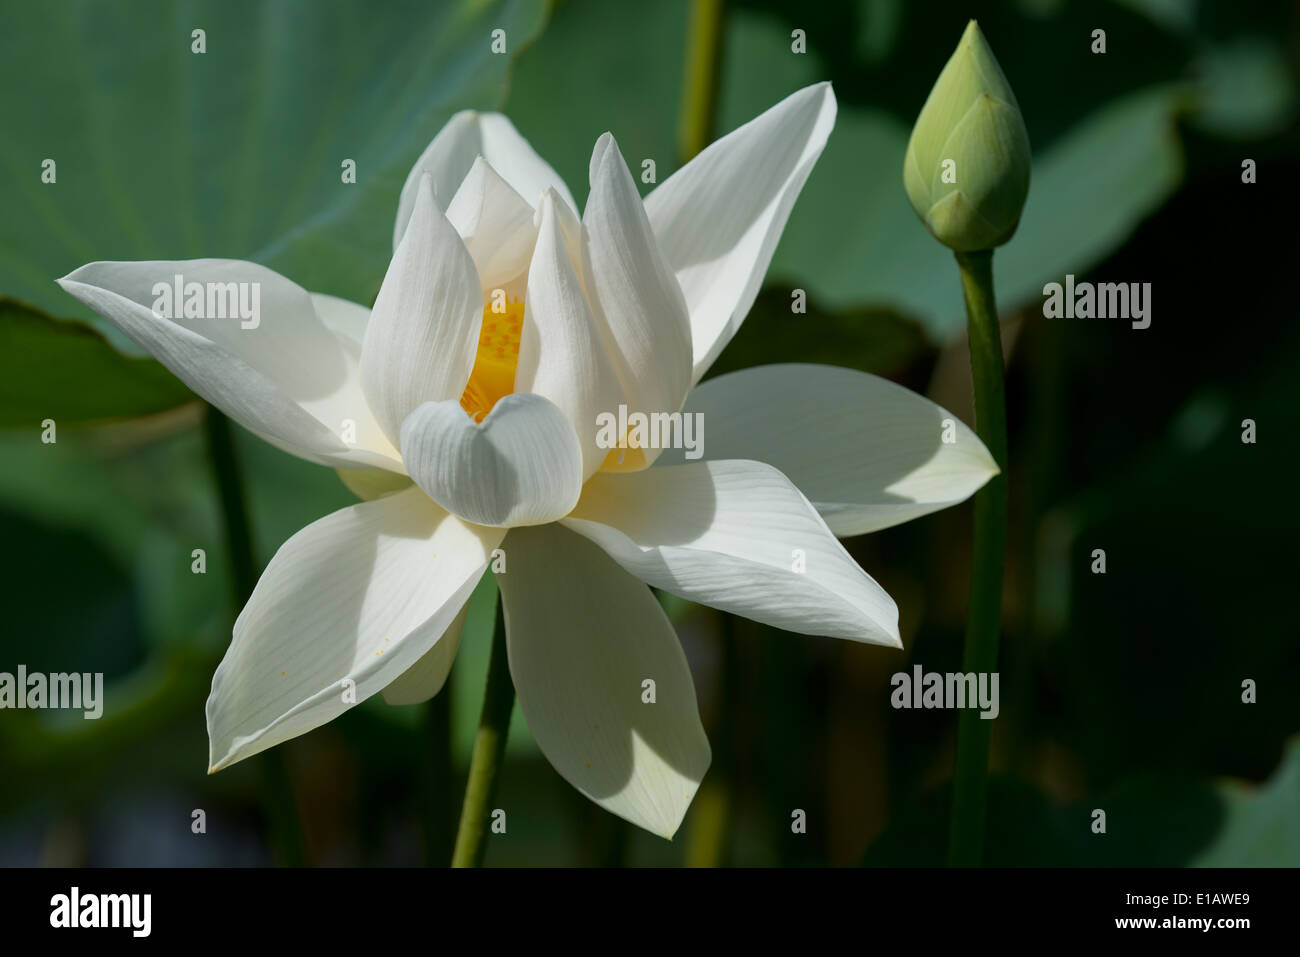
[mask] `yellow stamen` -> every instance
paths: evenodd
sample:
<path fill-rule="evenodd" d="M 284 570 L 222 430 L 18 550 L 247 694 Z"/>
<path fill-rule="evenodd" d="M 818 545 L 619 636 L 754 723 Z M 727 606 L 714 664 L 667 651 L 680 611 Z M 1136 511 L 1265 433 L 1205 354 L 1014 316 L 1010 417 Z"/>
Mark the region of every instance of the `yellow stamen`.
<path fill-rule="evenodd" d="M 523 301 L 513 300 L 504 304 L 504 311 L 495 311 L 491 300 L 484 307 L 475 362 L 468 382 L 459 403 L 476 422 L 481 422 L 500 399 L 513 392 L 524 317 Z"/>

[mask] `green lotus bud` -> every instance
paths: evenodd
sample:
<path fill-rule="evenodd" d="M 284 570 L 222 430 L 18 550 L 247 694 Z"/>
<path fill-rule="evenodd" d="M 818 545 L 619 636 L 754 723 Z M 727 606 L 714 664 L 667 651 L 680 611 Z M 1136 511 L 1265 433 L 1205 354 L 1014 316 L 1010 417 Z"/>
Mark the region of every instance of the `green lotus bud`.
<path fill-rule="evenodd" d="M 1008 241 L 1016 230 L 1027 193 L 1030 175 L 1030 145 L 1017 100 L 976 22 L 972 20 L 932 89 L 914 126 L 904 160 L 904 185 L 912 206 L 932 234 L 947 246 L 962 252 L 990 249 Z"/>

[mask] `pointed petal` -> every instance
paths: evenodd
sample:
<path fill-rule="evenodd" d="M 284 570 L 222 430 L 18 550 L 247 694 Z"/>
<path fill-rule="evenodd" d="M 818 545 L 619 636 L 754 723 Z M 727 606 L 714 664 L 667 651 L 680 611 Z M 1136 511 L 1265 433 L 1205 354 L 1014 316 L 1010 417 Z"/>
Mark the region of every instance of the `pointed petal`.
<path fill-rule="evenodd" d="M 883 589 L 855 563 L 797 488 L 776 469 L 759 462 L 727 460 L 655 468 L 631 474 L 598 474 L 587 485 L 579 505 L 563 523 L 597 543 L 625 569 L 648 583 L 690 599 L 791 631 L 901 647 L 897 607 Z"/>
<path fill-rule="evenodd" d="M 235 260 L 205 259 L 185 261 L 97 262 L 85 265 L 58 281 L 62 288 L 113 323 L 202 397 L 242 425 L 281 448 L 310 461 L 338 466 L 373 466 L 400 469 L 400 459 L 375 419 L 361 387 L 356 349 L 316 313 L 313 296 L 283 276 L 256 264 Z M 183 295 L 174 303 L 176 277 L 202 296 Z M 192 301 L 205 316 L 185 318 L 185 302 Z M 240 305 L 247 306 L 249 318 L 241 318 Z"/>
<path fill-rule="evenodd" d="M 891 381 L 852 369 L 810 364 L 776 364 L 738 371 L 703 382 L 689 397 L 686 412 L 700 414 L 709 426 L 709 440 L 703 444 L 706 459 L 744 458 L 762 461 L 777 467 L 811 500 L 836 535 L 845 537 L 890 527 L 965 500 L 999 472 L 994 460 L 973 430 L 933 402 Z M 682 450 L 668 450 L 660 460 L 664 465 L 684 461 Z"/>
<path fill-rule="evenodd" d="M 357 504 L 326 516 L 291 537 L 276 553 L 235 624 L 233 640 L 215 674 L 206 709 L 210 742 L 210 770 L 214 771 L 319 726 L 383 688 L 410 669 L 449 628 L 478 581 L 503 533 L 468 525 L 440 509 L 415 488 L 370 502 Z"/>
<path fill-rule="evenodd" d="M 586 283 L 583 272 L 582 237 L 582 225 L 572 209 L 556 197 L 552 197 L 555 201 L 550 205 L 556 217 L 557 227 L 564 241 L 564 247 L 575 273 L 583 285 L 584 294 L 586 290 Z M 537 220 L 539 227 L 541 208 L 539 203 Z"/>
<path fill-rule="evenodd" d="M 401 193 L 394 235 L 394 249 L 398 245 L 412 215 L 421 176 L 431 176 L 435 199 L 442 204 L 449 203 L 479 155 L 519 194 L 531 204 L 548 188 L 554 188 L 572 210 L 578 208 L 562 179 L 532 148 L 506 117 L 500 114 L 463 111 L 453 116 L 425 150 L 410 172 Z"/>
<path fill-rule="evenodd" d="M 710 749 L 701 724 L 690 671 L 677 638 L 663 610 L 648 589 L 613 564 L 597 547 L 564 529 L 553 525 L 511 531 L 504 546 L 509 557 L 509 573 L 498 576 L 505 617 L 511 674 L 527 726 L 546 758 L 569 783 L 602 807 L 640 827 L 671 840 L 711 760 Z M 646 682 L 653 681 L 654 703 L 644 701 Z"/>
<path fill-rule="evenodd" d="M 492 169 L 482 157 L 478 157 L 448 207 L 447 218 L 462 238 L 477 270 L 481 287 L 485 291 L 504 286 L 527 270 L 536 232 L 533 208 Z"/>
<path fill-rule="evenodd" d="M 792 208 L 833 127 L 837 104 L 829 83 L 821 83 L 796 92 L 745 125 L 710 145 L 646 197 L 645 204 L 653 229 L 689 303 L 693 340 L 693 382 L 698 381 L 739 328 L 755 299 Z"/>
<path fill-rule="evenodd" d="M 427 403 L 414 410 L 402 425 L 401 442 L 406 467 L 413 480 L 436 502 L 467 521 L 490 526 L 530 525 L 553 521 L 568 513 L 579 498 L 582 481 L 582 455 L 574 430 L 561 410 L 542 396 L 516 392 L 501 399 L 481 423 L 474 422 L 457 401 Z"/>
<path fill-rule="evenodd" d="M 605 350 L 565 243 L 560 216 L 560 201 L 548 190 L 539 207 L 540 229 L 528 276 L 524 323 L 514 389 L 547 397 L 566 414 L 577 435 L 582 449 L 584 480 L 599 468 L 609 451 L 598 446 L 596 420 L 600 412 L 615 412 L 623 399 L 615 369 Z"/>
<path fill-rule="evenodd" d="M 458 234 L 434 202 L 430 180 L 422 180 L 409 229 L 398 246 L 378 294 L 366 332 L 361 356 L 361 380 L 376 417 L 391 441 L 397 442 L 404 416 L 423 402 L 459 399 L 468 380 L 476 354 L 483 303 L 482 294 L 474 263 Z"/>
<path fill-rule="evenodd" d="M 460 643 L 469 606 L 468 597 L 453 622 L 426 653 L 381 692 L 386 703 L 393 706 L 424 703 L 437 695 L 444 687 Z"/>
<path fill-rule="evenodd" d="M 659 249 L 632 177 L 612 136 L 606 132 L 597 142 L 590 165 L 591 193 L 582 222 L 583 274 L 594 315 L 600 326 L 605 347 L 614 363 L 630 413 L 675 413 L 681 409 L 691 378 L 691 329 L 685 299 Z M 658 449 L 644 449 L 644 466 L 658 456 Z"/>

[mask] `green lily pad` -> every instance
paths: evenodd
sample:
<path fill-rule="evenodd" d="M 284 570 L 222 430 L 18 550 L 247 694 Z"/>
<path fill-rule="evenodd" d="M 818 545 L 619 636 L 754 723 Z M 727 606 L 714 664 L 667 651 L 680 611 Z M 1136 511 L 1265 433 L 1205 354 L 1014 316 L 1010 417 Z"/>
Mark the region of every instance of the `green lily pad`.
<path fill-rule="evenodd" d="M 0 291 L 60 314 L 78 307 L 52 281 L 88 261 L 220 257 L 250 259 L 275 269 L 312 289 L 370 303 L 388 264 L 398 193 L 411 165 L 449 117 L 463 108 L 491 109 L 500 102 L 513 55 L 533 40 L 545 18 L 544 0 L 370 3 L 363 0 L 298 0 L 261 4 L 151 0 L 122 5 L 70 0 L 54 12 L 42 4 L 12 5 L 0 36 L 0 114 L 6 118 L 0 156 Z M 505 54 L 491 51 L 495 30 L 504 31 Z M 343 181 L 346 160 L 355 161 L 355 184 Z M 54 182 L 42 181 L 51 159 Z M 201 29 L 205 52 L 195 52 Z"/>
<path fill-rule="evenodd" d="M 195 400 L 194 395 L 169 371 L 153 359 L 124 357 L 97 332 L 81 323 L 53 318 L 16 301 L 0 299 L 0 428 L 30 429 L 35 442 L 45 420 L 54 420 L 56 427 L 76 426 L 161 412 Z"/>

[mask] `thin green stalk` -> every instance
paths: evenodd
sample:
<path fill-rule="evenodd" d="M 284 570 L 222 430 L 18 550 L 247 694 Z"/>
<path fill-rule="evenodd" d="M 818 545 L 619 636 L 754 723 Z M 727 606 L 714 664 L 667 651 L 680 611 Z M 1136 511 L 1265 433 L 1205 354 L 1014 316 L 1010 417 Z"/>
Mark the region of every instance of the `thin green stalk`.
<path fill-rule="evenodd" d="M 713 724 L 713 759 L 709 774 L 695 798 L 692 809 L 692 821 L 685 846 L 685 864 L 693 868 L 710 868 L 726 866 L 730 850 L 730 825 L 734 811 L 733 790 L 735 770 L 737 695 L 741 678 L 737 651 L 736 620 L 730 613 L 718 611 L 720 665 L 715 693 L 718 703 Z"/>
<path fill-rule="evenodd" d="M 689 14 L 683 88 L 679 121 L 679 150 L 682 163 L 689 161 L 713 141 L 716 129 L 726 24 L 726 0 L 692 0 Z M 726 762 L 715 752 L 711 773 L 693 802 L 692 820 L 685 848 L 685 859 L 688 867 L 718 867 L 726 855 L 731 799 Z M 717 723 L 725 740 L 732 710 L 729 706 L 730 689 L 734 684 L 734 664 L 727 663 L 732 656 L 733 623 L 728 613 L 720 613 L 720 640 L 723 650 L 724 664 L 717 691 L 720 701 Z"/>
<path fill-rule="evenodd" d="M 205 436 L 216 479 L 231 569 L 231 598 L 236 609 L 242 608 L 256 586 L 257 572 L 252 549 L 251 532 L 230 422 L 221 412 L 209 406 L 204 419 Z"/>
<path fill-rule="evenodd" d="M 1006 478 L 1007 448 L 1003 360 L 992 276 L 992 250 L 957 254 L 968 318 L 968 333 L 974 393 L 976 431 L 1002 471 L 975 494 L 971 585 L 963 662 L 964 673 L 989 673 L 997 671 L 1007 499 Z M 977 708 L 961 710 L 959 718 L 948 862 L 953 866 L 977 866 L 983 862 L 991 721 L 983 720 Z"/>
<path fill-rule="evenodd" d="M 679 150 L 685 163 L 712 142 L 716 126 L 725 24 L 725 0 L 692 0 L 688 28 L 687 50 L 679 130 Z"/>
<path fill-rule="evenodd" d="M 482 865 L 486 850 L 491 806 L 496 790 L 498 772 L 503 762 L 515 693 L 509 672 L 503 611 L 498 600 L 490 661 L 482 711 L 473 749 L 464 800 L 451 863 L 452 867 L 477 867 Z"/>
<path fill-rule="evenodd" d="M 251 531 L 230 421 L 214 407 L 209 407 L 204 418 L 205 437 L 217 484 L 231 570 L 232 601 L 235 609 L 241 609 L 252 593 L 258 578 L 256 562 L 253 555 Z M 258 756 L 264 806 L 274 858 L 280 866 L 298 867 L 305 863 L 304 843 L 293 798 L 290 775 L 281 750 L 275 747 Z"/>

